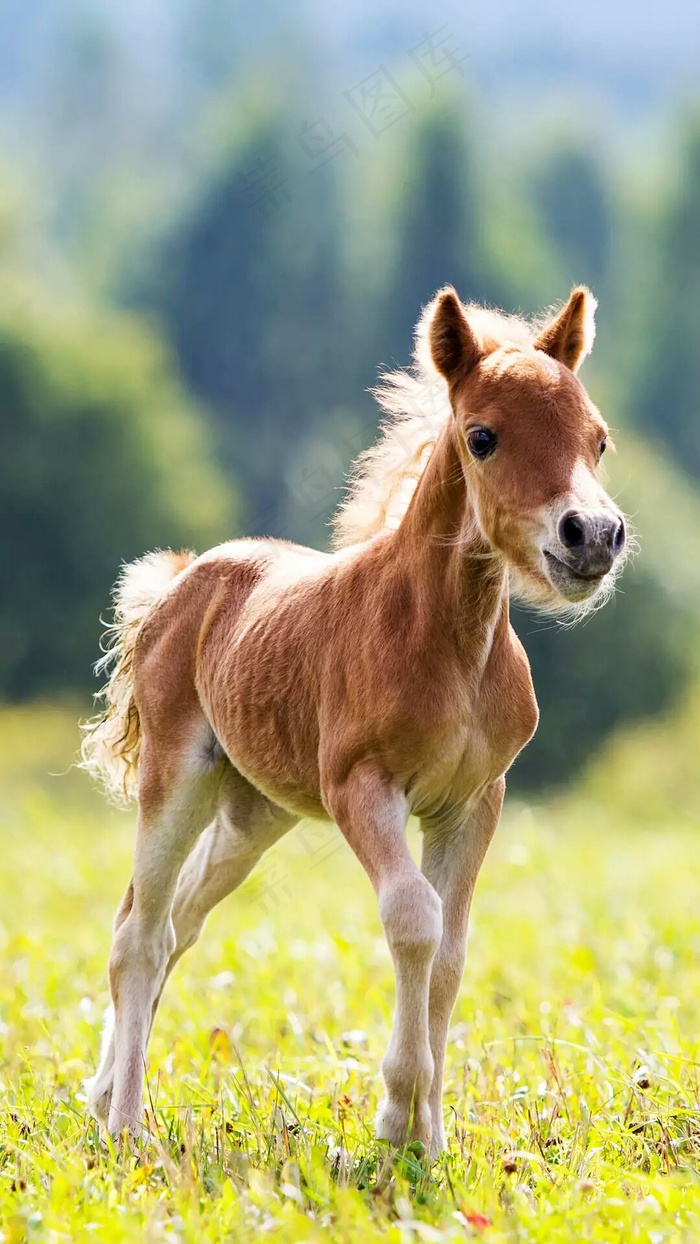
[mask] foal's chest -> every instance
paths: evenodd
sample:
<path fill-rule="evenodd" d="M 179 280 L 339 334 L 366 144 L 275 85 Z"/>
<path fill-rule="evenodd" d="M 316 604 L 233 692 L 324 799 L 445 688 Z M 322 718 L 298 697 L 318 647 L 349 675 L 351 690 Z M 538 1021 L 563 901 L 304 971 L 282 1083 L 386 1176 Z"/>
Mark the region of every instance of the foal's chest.
<path fill-rule="evenodd" d="M 441 730 L 437 730 L 428 762 L 417 777 L 412 802 L 417 815 L 446 803 L 465 804 L 504 773 L 535 732 L 538 720 L 538 711 L 527 656 L 513 631 L 488 663 L 476 687 L 466 684 L 456 709 L 449 713 Z"/>
<path fill-rule="evenodd" d="M 537 727 L 539 714 L 528 660 L 522 645 L 513 630 L 509 628 L 506 642 L 498 648 L 485 670 L 476 707 L 476 716 L 494 763 L 500 767 L 498 776 L 508 768 L 522 748 L 530 741 Z"/>

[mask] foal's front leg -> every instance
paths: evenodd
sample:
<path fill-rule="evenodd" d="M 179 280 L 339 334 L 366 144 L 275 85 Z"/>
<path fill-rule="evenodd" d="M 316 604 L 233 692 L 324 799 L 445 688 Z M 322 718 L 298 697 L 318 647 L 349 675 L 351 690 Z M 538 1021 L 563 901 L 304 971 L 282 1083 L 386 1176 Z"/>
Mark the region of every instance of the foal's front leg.
<path fill-rule="evenodd" d="M 477 806 L 469 815 L 423 823 L 424 834 L 422 869 L 443 901 L 443 935 L 432 966 L 429 1002 L 430 1045 L 434 1062 L 434 1073 L 429 1097 L 432 1120 L 432 1147 L 434 1155 L 446 1146 L 442 1106 L 444 1064 L 450 1018 L 463 976 L 469 913 L 476 880 L 499 820 L 506 783 L 502 777 L 487 789 Z"/>
<path fill-rule="evenodd" d="M 377 1134 L 398 1146 L 411 1139 L 431 1144 L 431 1113 L 428 1098 L 433 1078 L 433 1058 L 430 1047 L 428 1024 L 428 1000 L 431 966 L 442 932 L 442 906 L 438 895 L 414 863 L 405 840 L 407 808 L 404 794 L 391 788 L 380 774 L 365 767 L 356 767 L 345 782 L 328 794 L 328 805 L 346 839 L 365 868 L 378 896 L 380 915 L 394 964 L 396 983 L 396 1006 L 391 1038 L 381 1066 L 386 1092 L 377 1117 Z"/>

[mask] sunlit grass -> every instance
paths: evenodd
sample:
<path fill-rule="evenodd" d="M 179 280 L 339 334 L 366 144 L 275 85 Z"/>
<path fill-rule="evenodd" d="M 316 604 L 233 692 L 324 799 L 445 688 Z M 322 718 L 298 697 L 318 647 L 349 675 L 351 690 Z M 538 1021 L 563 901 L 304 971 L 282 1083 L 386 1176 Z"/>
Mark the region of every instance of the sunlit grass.
<path fill-rule="evenodd" d="M 334 829 L 303 826 L 267 860 L 256 877 L 211 918 L 202 940 L 177 969 L 158 1017 L 149 1059 L 151 1146 L 115 1157 L 86 1117 L 81 1082 L 97 1062 L 112 915 L 129 877 L 134 820 L 107 812 L 77 777 L 41 779 L 46 767 L 58 770 L 66 736 L 60 722 L 16 717 L 0 719 L 2 840 L 0 912 L 0 1090 L 0 1217 L 5 1240 L 247 1240 L 263 1236 L 280 1241 L 463 1240 L 474 1235 L 493 1241 L 691 1241 L 700 1238 L 700 925 L 696 827 L 666 819 L 642 832 L 605 816 L 591 799 L 542 810 L 511 806 L 478 886 L 465 982 L 452 1023 L 446 1096 L 450 1154 L 433 1168 L 420 1152 L 395 1153 L 373 1141 L 371 1127 L 379 1089 L 377 1070 L 389 1033 L 393 979 L 369 884 Z"/>

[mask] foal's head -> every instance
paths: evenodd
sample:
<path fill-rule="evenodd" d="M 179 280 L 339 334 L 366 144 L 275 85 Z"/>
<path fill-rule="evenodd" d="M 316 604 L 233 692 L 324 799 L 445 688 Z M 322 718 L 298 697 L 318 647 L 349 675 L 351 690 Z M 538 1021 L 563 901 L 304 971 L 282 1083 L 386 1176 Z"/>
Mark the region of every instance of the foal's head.
<path fill-rule="evenodd" d="M 608 437 L 606 424 L 575 374 L 593 344 L 595 300 L 585 288 L 575 288 L 563 310 L 537 334 L 522 331 L 502 334 L 508 341 L 489 339 L 488 313 L 464 307 L 449 286 L 437 295 L 429 323 L 428 340 L 434 364 L 447 380 L 462 462 L 481 537 L 517 571 L 526 594 L 542 605 L 602 603 L 624 559 L 626 532 L 622 514 L 599 482 L 596 471 Z"/>

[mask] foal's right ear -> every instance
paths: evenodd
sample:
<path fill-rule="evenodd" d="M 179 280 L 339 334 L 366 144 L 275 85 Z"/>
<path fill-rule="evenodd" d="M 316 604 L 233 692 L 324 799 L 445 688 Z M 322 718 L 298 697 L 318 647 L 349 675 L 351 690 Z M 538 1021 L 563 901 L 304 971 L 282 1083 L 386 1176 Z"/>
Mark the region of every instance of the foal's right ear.
<path fill-rule="evenodd" d="M 568 301 L 555 317 L 540 333 L 534 343 L 535 349 L 542 351 L 565 365 L 575 373 L 590 352 L 595 336 L 595 314 L 597 307 L 597 300 L 585 286 L 577 286 L 572 291 Z"/>
<path fill-rule="evenodd" d="M 461 303 L 454 289 L 446 285 L 436 296 L 429 332 L 429 343 L 432 360 L 439 372 L 451 383 L 463 378 L 476 364 L 482 356 L 481 347 L 466 317 Z"/>

